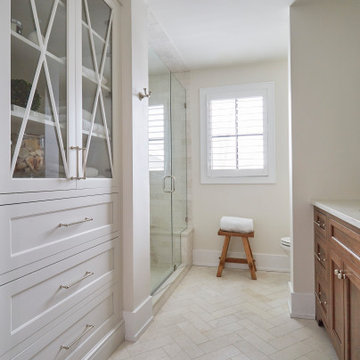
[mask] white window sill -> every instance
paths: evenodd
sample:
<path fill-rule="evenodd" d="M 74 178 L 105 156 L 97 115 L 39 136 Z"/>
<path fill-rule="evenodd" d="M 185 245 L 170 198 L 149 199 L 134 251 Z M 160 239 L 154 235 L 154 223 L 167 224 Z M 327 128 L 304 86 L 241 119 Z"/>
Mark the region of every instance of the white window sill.
<path fill-rule="evenodd" d="M 214 177 L 202 176 L 201 179 L 201 184 L 249 184 L 247 185 L 254 184 L 274 184 L 276 183 L 276 179 L 275 175 L 271 176 L 253 176 L 231 177 Z"/>

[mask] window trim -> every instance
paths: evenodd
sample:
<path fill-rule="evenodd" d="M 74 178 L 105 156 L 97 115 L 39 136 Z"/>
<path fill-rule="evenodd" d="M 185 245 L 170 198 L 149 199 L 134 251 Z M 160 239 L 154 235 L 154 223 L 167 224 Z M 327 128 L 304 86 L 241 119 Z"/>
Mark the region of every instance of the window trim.
<path fill-rule="evenodd" d="M 201 184 L 270 184 L 276 182 L 275 136 L 275 99 L 274 94 L 275 86 L 274 82 L 262 82 L 260 83 L 253 83 L 237 85 L 207 88 L 200 88 L 200 150 Z M 249 96 L 259 96 L 260 94 L 264 99 L 264 163 L 265 165 L 263 170 L 254 169 L 240 170 L 212 170 L 210 167 L 210 152 L 211 140 L 209 132 L 209 125 L 210 121 L 209 112 L 209 101 L 213 100 Z"/>

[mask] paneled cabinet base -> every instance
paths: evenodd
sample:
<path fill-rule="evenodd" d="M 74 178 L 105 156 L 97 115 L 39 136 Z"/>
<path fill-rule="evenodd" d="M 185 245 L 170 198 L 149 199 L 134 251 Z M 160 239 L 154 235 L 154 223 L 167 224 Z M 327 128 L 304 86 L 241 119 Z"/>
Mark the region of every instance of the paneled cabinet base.
<path fill-rule="evenodd" d="M 319 324 L 325 326 L 340 360 L 360 360 L 360 229 L 355 227 L 332 215 L 315 207 L 314 217 L 315 275 L 316 318 Z"/>

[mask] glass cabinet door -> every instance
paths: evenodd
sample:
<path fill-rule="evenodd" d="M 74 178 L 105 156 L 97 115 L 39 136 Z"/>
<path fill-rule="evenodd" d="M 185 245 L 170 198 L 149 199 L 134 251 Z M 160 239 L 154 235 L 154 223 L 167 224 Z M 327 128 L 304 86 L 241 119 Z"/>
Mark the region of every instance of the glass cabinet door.
<path fill-rule="evenodd" d="M 113 117 L 112 110 L 113 105 L 112 90 L 112 44 L 113 10 L 105 0 L 82 0 L 82 124 L 83 172 L 87 178 L 112 178 L 113 174 L 112 147 L 112 121 Z"/>
<path fill-rule="evenodd" d="M 68 117 L 67 94 L 67 0 L 11 0 L 11 148 L 10 173 L 13 178 L 70 178 L 67 157 L 67 129 Z"/>

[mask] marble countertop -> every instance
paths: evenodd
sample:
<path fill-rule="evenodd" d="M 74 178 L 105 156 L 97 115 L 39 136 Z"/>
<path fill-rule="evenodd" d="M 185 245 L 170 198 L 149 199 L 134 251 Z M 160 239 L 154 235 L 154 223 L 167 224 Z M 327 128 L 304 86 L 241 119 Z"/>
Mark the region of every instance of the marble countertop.
<path fill-rule="evenodd" d="M 311 203 L 320 209 L 360 229 L 360 200 L 315 200 Z"/>

